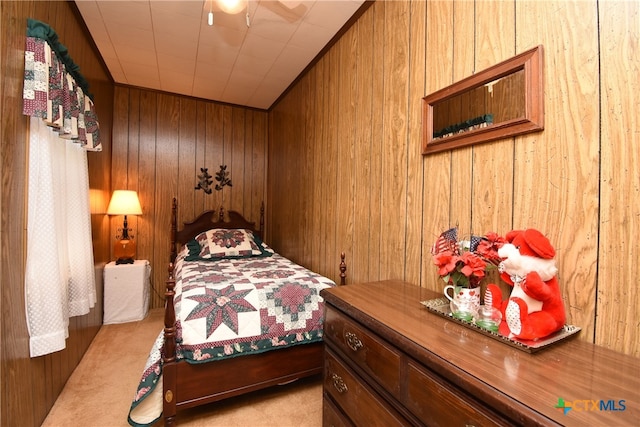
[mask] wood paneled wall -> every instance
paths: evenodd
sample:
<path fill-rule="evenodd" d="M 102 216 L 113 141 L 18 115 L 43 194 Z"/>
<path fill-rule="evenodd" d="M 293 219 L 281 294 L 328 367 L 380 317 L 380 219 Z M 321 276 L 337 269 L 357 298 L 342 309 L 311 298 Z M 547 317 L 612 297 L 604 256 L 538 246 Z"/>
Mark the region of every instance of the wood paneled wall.
<path fill-rule="evenodd" d="M 95 100 L 104 151 L 99 153 L 89 153 L 89 176 L 93 212 L 103 212 L 108 199 L 111 169 L 111 154 L 110 149 L 113 106 L 113 84 L 86 35 L 84 25 L 77 17 L 75 5 L 66 2 L 0 1 L 0 46 L 0 103 L 2 157 L 1 168 L 2 182 L 0 231 L 2 252 L 0 273 L 0 352 L 0 426 L 40 426 L 69 377 L 79 362 L 102 323 L 102 270 L 109 257 L 109 221 L 103 213 L 92 214 L 92 233 L 98 293 L 98 302 L 88 315 L 70 319 L 69 332 L 65 350 L 33 359 L 29 358 L 29 340 L 26 323 L 24 297 L 24 259 L 26 252 L 26 232 L 27 144 L 29 119 L 22 115 L 22 95 L 24 71 L 24 50 L 27 18 L 35 18 L 51 25 L 88 81 Z"/>
<path fill-rule="evenodd" d="M 115 97 L 113 137 L 112 189 L 137 190 L 143 212 L 142 216 L 128 217 L 129 224 L 137 241 L 137 258 L 150 260 L 152 268 L 152 285 L 151 308 L 163 307 L 170 251 L 171 202 L 174 197 L 178 200 L 178 223 L 192 220 L 205 209 L 218 209 L 221 205 L 226 210 L 235 210 L 244 214 L 252 221 L 259 223 L 261 203 L 266 200 L 267 112 L 219 104 L 187 97 L 133 88 L 116 86 Z M 226 164 L 232 184 L 210 194 L 195 189 L 200 168 L 207 168 L 210 175 L 214 176 Z M 118 227 L 122 227 L 122 217 L 113 217 L 111 221 L 111 234 L 115 238 Z"/>
<path fill-rule="evenodd" d="M 640 273 L 637 237 L 640 232 L 639 118 L 639 3 L 622 1 L 524 1 L 377 1 L 269 113 L 268 229 L 272 246 L 283 254 L 336 280 L 340 252 L 346 252 L 351 283 L 397 277 L 434 290 L 442 290 L 428 249 L 441 231 L 456 224 L 464 235 L 532 227 L 542 230 L 556 247 L 559 275 L 569 322 L 582 328 L 579 338 L 640 357 L 640 335 L 637 319 L 640 308 L 636 282 Z M 545 131 L 423 157 L 421 153 L 421 97 L 541 43 L 544 47 Z"/>

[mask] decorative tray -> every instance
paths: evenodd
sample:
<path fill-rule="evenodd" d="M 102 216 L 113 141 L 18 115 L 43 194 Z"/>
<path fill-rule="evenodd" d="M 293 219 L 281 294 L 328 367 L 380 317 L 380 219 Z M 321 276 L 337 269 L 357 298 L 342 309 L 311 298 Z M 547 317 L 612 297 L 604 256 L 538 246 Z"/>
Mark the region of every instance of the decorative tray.
<path fill-rule="evenodd" d="M 460 319 L 453 316 L 450 309 L 449 300 L 445 298 L 439 298 L 420 302 L 431 312 L 446 318 L 494 339 L 504 342 L 509 345 L 529 353 L 533 353 L 565 340 L 574 336 L 582 329 L 572 325 L 566 325 L 560 330 L 540 340 L 535 341 L 512 338 L 487 330 L 476 325 L 472 322 Z"/>

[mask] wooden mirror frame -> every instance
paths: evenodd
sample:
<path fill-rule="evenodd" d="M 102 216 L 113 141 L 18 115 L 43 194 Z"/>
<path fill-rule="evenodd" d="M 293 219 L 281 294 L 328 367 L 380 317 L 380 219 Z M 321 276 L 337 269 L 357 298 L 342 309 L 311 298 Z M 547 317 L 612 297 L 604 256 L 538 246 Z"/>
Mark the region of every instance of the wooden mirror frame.
<path fill-rule="evenodd" d="M 422 154 L 425 155 L 518 135 L 544 130 L 544 108 L 543 69 L 543 47 L 540 45 L 451 85 L 435 92 L 423 98 L 423 135 Z M 525 111 L 525 116 L 492 124 L 485 127 L 435 139 L 433 138 L 434 128 L 434 105 L 506 76 L 524 69 Z"/>

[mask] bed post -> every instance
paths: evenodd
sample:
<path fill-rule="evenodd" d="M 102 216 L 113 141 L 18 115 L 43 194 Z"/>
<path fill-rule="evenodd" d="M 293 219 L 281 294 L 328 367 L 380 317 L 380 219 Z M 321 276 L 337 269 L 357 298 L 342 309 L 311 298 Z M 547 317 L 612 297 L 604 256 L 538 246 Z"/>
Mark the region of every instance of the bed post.
<path fill-rule="evenodd" d="M 166 282 L 165 303 L 163 358 L 163 414 L 165 426 L 174 426 L 176 421 L 176 387 L 177 373 L 175 364 L 176 360 L 176 323 L 174 302 L 175 288 L 174 265 L 177 254 L 176 240 L 177 226 L 177 199 L 173 197 L 172 208 L 170 239 L 170 261 L 168 269 L 168 277 Z"/>
<path fill-rule="evenodd" d="M 170 252 L 170 262 L 174 263 L 177 256 L 176 240 L 177 226 L 177 200 L 174 196 L 172 204 L 171 226 L 170 233 L 170 245 L 171 243 Z"/>
<path fill-rule="evenodd" d="M 340 286 L 342 286 L 346 285 L 346 271 L 347 269 L 345 261 L 345 256 L 346 256 L 344 252 L 342 252 L 340 258 L 341 258 L 340 267 L 339 266 L 340 272 Z"/>
<path fill-rule="evenodd" d="M 174 265 L 172 261 L 169 265 L 169 274 L 166 282 L 165 305 L 164 328 L 163 363 L 163 408 L 164 426 L 171 426 L 175 425 L 176 408 L 176 377 L 177 373 L 175 364 L 176 360 L 176 324 L 174 302 L 175 288 Z"/>
<path fill-rule="evenodd" d="M 264 200 L 261 204 L 260 211 L 260 221 L 259 219 L 260 234 L 261 234 L 263 238 L 265 233 L 264 226 L 264 215 L 265 211 Z"/>

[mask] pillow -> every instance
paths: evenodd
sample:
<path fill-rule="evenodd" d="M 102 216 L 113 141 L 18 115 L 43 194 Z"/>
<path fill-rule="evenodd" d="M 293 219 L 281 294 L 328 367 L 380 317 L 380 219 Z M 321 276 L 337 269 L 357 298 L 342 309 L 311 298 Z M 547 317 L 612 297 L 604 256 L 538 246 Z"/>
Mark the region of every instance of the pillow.
<path fill-rule="evenodd" d="M 256 242 L 261 241 L 258 243 L 260 243 L 262 251 L 265 256 L 269 256 L 275 253 L 276 252 L 265 243 L 263 242 L 256 236 Z"/>
<path fill-rule="evenodd" d="M 239 258 L 257 256 L 270 256 L 271 254 L 265 249 L 262 241 L 249 230 L 243 229 L 221 229 L 217 228 L 201 233 L 186 244 L 189 249 L 189 254 L 186 260 L 191 261 L 200 259 L 209 260 L 215 260 L 223 258 Z"/>

